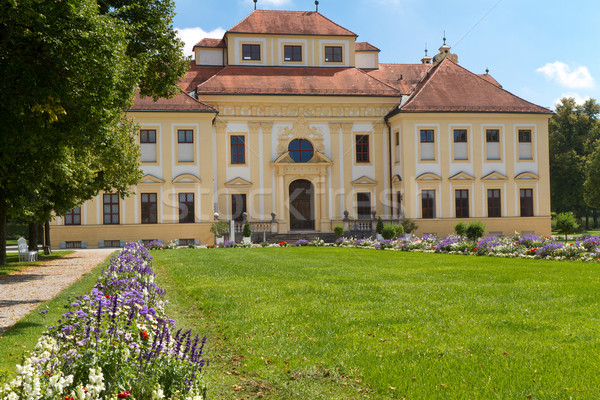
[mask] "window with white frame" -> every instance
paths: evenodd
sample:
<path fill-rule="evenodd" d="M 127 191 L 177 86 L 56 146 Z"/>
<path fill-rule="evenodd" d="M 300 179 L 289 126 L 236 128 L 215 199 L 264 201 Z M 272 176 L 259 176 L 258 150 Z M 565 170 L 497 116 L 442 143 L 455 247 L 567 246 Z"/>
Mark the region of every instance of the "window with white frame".
<path fill-rule="evenodd" d="M 182 130 L 178 130 L 178 162 L 194 162 L 194 139 L 193 130 L 180 129 Z"/>
<path fill-rule="evenodd" d="M 156 130 L 152 129 L 141 129 L 140 132 L 140 144 L 141 158 L 141 162 L 157 162 L 157 149 Z"/>
<path fill-rule="evenodd" d="M 434 129 L 421 129 L 420 132 L 420 150 L 421 160 L 428 161 L 435 160 L 435 149 L 434 144 L 435 146 Z"/>
<path fill-rule="evenodd" d="M 532 145 L 532 131 L 529 129 L 525 130 L 519 130 L 518 132 L 519 160 L 533 160 Z"/>
<path fill-rule="evenodd" d="M 501 160 L 500 145 L 500 133 L 499 129 L 486 129 L 486 148 L 487 160 Z"/>
<path fill-rule="evenodd" d="M 468 138 L 466 129 L 453 129 L 453 148 L 454 160 L 468 160 Z"/>

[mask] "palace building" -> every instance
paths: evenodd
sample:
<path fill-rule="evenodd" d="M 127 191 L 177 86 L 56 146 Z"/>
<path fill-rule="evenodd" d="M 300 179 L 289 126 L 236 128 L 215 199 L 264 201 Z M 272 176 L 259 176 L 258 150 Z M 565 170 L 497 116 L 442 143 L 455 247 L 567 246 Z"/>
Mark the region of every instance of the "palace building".
<path fill-rule="evenodd" d="M 458 63 L 458 58 L 445 43 L 433 58 L 426 56 L 415 64 L 379 64 L 379 49 L 370 43 L 356 41 L 357 35 L 316 12 L 256 10 L 218 39 L 203 39 L 194 46 L 194 59 L 180 85 L 183 92 L 172 99 L 137 98 L 128 114 L 140 127 L 141 166 L 144 175 L 133 196 L 123 200 L 113 193 L 102 193 L 53 222 L 53 239 L 64 247 L 108 247 L 134 240 L 174 240 L 213 243 L 210 227 L 215 219 L 239 221 L 246 216 L 257 230 L 282 233 L 299 231 L 332 232 L 335 225 L 371 220 L 374 213 L 386 220 L 413 219 L 419 227 L 416 233 L 450 234 L 458 221 L 482 220 L 489 234 L 511 235 L 517 232 L 550 235 L 548 120 L 552 112 L 509 93 L 490 75 L 472 73 Z"/>

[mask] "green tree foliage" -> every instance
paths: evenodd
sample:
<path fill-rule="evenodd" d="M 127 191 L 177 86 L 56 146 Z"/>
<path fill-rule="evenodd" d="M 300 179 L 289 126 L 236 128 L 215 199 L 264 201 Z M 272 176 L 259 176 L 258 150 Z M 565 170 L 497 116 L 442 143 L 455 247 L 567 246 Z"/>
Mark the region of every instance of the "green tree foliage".
<path fill-rule="evenodd" d="M 383 221 L 381 217 L 378 217 L 377 223 L 376 226 L 376 232 L 381 235 L 383 231 L 384 225 Z"/>
<path fill-rule="evenodd" d="M 466 226 L 466 228 L 465 233 L 466 237 L 474 242 L 476 241 L 483 236 L 484 233 L 486 228 L 485 224 L 480 221 L 475 221 Z"/>
<path fill-rule="evenodd" d="M 558 212 L 573 211 L 578 218 L 587 214 L 590 203 L 584 199 L 584 181 L 590 177 L 586 173 L 586 162 L 595 150 L 595 141 L 600 138 L 600 126 L 597 119 L 600 112 L 600 105 L 593 99 L 588 100 L 582 105 L 576 105 L 574 98 L 563 98 L 560 104 L 556 106 L 556 112 L 549 122 L 549 143 L 551 198 L 552 209 Z"/>
<path fill-rule="evenodd" d="M 466 236 L 466 232 L 467 226 L 464 222 L 461 221 L 454 226 L 454 228 L 456 235 L 461 236 Z"/>
<path fill-rule="evenodd" d="M 252 230 L 250 224 L 247 222 L 246 222 L 243 227 L 243 236 L 246 237 L 251 237 L 252 235 Z"/>
<path fill-rule="evenodd" d="M 566 213 L 559 213 L 556 217 L 556 228 L 558 232 L 565 235 L 565 242 L 568 238 L 567 235 L 576 231 L 579 227 L 575 220 L 573 213 L 568 212 Z"/>
<path fill-rule="evenodd" d="M 172 26 L 174 4 L 172 0 L 72 0 L 50 1 L 26 0 L 0 0 L 0 75 L 3 81 L 3 89 L 0 93 L 0 230 L 0 264 L 5 263 L 5 231 L 7 215 L 31 222 L 48 221 L 52 212 L 60 215 L 94 196 L 101 190 L 114 190 L 125 197 L 140 178 L 139 151 L 135 143 L 135 128 L 123 113 L 130 107 L 135 91 L 155 97 L 169 97 L 178 93 L 177 80 L 184 74 L 187 64 L 181 53 L 182 43 L 176 39 Z"/>

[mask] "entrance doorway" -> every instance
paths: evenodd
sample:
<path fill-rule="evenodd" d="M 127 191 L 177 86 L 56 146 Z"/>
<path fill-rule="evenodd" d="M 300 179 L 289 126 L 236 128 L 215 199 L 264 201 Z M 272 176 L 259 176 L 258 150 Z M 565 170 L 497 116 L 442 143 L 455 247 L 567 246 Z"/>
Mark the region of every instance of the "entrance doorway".
<path fill-rule="evenodd" d="M 290 230 L 315 230 L 314 205 L 314 187 L 310 181 L 303 179 L 299 179 L 292 182 L 289 187 L 289 201 L 290 223 Z"/>

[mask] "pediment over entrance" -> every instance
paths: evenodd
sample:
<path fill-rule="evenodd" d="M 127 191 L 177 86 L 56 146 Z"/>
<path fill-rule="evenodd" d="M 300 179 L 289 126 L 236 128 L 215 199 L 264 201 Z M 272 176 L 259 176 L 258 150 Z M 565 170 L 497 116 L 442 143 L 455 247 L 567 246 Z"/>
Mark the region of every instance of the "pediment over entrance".
<path fill-rule="evenodd" d="M 481 179 L 485 181 L 490 181 L 499 180 L 503 181 L 508 179 L 507 178 L 505 175 L 501 174 L 498 172 L 495 171 L 487 175 L 482 178 Z"/>
<path fill-rule="evenodd" d="M 361 186 L 373 186 L 377 184 L 377 181 L 374 180 L 365 176 L 363 176 L 357 179 L 352 182 L 352 185 Z"/>
<path fill-rule="evenodd" d="M 285 164 L 293 164 L 296 166 L 301 166 L 305 164 L 315 164 L 326 165 L 328 166 L 332 164 L 331 160 L 321 152 L 315 151 L 313 157 L 308 161 L 304 163 L 299 163 L 293 160 L 290 156 L 288 151 L 286 151 L 278 157 L 272 164 L 274 166 Z"/>
<path fill-rule="evenodd" d="M 462 171 L 458 173 L 449 178 L 449 180 L 454 181 L 471 181 L 475 180 L 475 178 L 469 174 L 466 173 Z"/>
<path fill-rule="evenodd" d="M 186 174 L 181 174 L 175 177 L 172 181 L 174 183 L 201 183 L 201 182 L 200 178 L 192 174 Z"/>
<path fill-rule="evenodd" d="M 234 187 L 238 188 L 242 187 L 249 187 L 253 186 L 252 182 L 246 180 L 240 177 L 237 177 L 225 183 L 225 187 L 231 188 Z"/>
<path fill-rule="evenodd" d="M 417 181 L 441 181 L 442 179 L 440 176 L 434 173 L 423 173 L 416 178 Z"/>
<path fill-rule="evenodd" d="M 166 181 L 162 179 L 150 174 L 146 174 L 141 178 L 140 183 L 163 183 Z"/>
<path fill-rule="evenodd" d="M 524 172 L 520 174 L 519 173 L 516 177 L 515 175 L 515 180 L 538 180 L 539 178 L 536 174 L 529 172 Z"/>
<path fill-rule="evenodd" d="M 400 175 L 397 174 L 393 176 L 392 180 L 392 184 L 400 184 L 402 181 L 402 179 Z"/>

